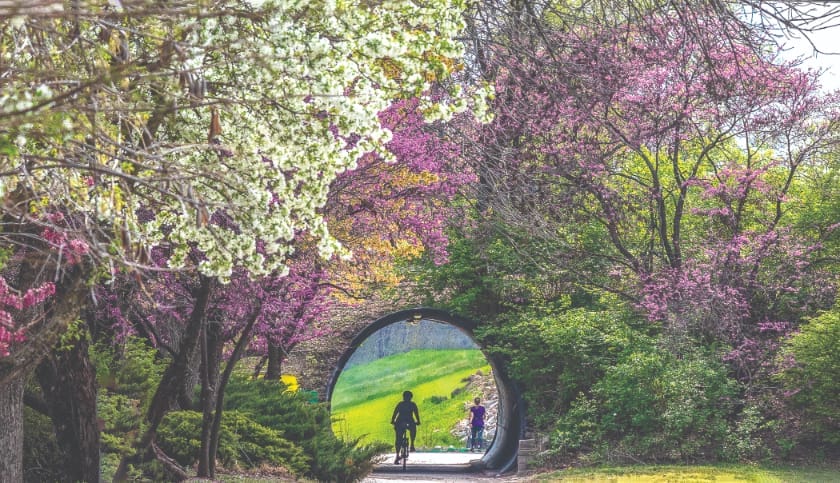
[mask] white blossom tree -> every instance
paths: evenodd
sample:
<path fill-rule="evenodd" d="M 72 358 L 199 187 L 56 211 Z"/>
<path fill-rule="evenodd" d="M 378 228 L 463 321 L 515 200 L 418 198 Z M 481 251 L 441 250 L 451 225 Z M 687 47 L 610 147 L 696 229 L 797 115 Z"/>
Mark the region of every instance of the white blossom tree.
<path fill-rule="evenodd" d="M 443 84 L 458 67 L 463 47 L 454 38 L 461 30 L 465 0 L 265 0 L 108 0 L 40 1 L 12 0 L 0 3 L 0 245 L 2 275 L 19 294 L 48 281 L 56 283 L 56 295 L 38 324 L 24 324 L 21 312 L 11 324 L 26 325 L 26 333 L 17 333 L 9 356 L 0 360 L 0 390 L 19 405 L 23 379 L 77 313 L 85 294 L 84 281 L 122 269 L 148 270 L 148 249 L 161 244 L 173 250 L 171 270 L 194 263 L 204 275 L 225 280 L 238 265 L 256 274 L 282 273 L 295 234 L 305 230 L 317 237 L 322 256 L 347 255 L 330 234 L 320 212 L 333 179 L 369 151 L 389 155 L 383 147 L 392 134 L 379 123 L 378 114 L 396 98 L 426 95 L 432 83 Z M 19 431 L 0 436 L 0 473 L 15 476 L 20 472 Z M 466 95 L 453 88 L 449 95 L 425 102 L 428 117 L 441 117 L 465 106 Z M 4 417 L 13 418 L 18 411 L 13 407 Z"/>

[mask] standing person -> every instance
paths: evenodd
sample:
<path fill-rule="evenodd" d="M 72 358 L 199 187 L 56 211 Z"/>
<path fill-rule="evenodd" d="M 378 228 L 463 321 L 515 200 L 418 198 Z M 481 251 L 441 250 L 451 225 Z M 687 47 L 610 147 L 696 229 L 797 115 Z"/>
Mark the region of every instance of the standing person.
<path fill-rule="evenodd" d="M 391 423 L 394 427 L 395 431 L 395 444 L 397 456 L 394 464 L 399 464 L 399 455 L 401 431 L 404 427 L 408 428 L 410 435 L 410 447 L 409 451 L 415 452 L 415 441 L 417 429 L 416 426 L 420 425 L 420 421 L 419 410 L 416 404 L 411 400 L 413 396 L 412 392 L 407 390 L 403 392 L 403 400 L 397 404 L 392 414 Z"/>
<path fill-rule="evenodd" d="M 480 404 L 481 400 L 479 397 L 475 397 L 474 401 L 474 405 L 470 407 L 469 421 L 471 430 L 469 442 L 469 450 L 473 450 L 482 449 L 483 435 L 484 425 L 485 407 Z"/>

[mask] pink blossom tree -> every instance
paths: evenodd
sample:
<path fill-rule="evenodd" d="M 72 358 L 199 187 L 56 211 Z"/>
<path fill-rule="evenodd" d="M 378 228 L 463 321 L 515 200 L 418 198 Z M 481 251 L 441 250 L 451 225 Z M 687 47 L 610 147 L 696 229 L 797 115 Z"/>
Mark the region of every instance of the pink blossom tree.
<path fill-rule="evenodd" d="M 485 214 L 503 219 L 511 241 L 538 245 L 545 272 L 559 273 L 577 286 L 620 294 L 653 321 L 663 322 L 675 344 L 686 337 L 724 341 L 733 349 L 729 356 L 746 380 L 759 368 L 774 340 L 810 310 L 827 304 L 833 295 L 831 274 L 813 263 L 821 248 L 820 241 L 790 228 L 795 221 L 789 214 L 804 181 L 802 173 L 837 145 L 839 97 L 820 93 L 818 75 L 776 57 L 772 46 L 731 18 L 698 8 L 692 11 L 659 9 L 626 22 L 593 18 L 585 24 L 565 25 L 558 21 L 525 26 L 510 45 L 497 45 L 482 54 L 496 77 L 495 121 L 473 135 L 473 158 L 483 179 L 478 196 L 486 205 Z"/>

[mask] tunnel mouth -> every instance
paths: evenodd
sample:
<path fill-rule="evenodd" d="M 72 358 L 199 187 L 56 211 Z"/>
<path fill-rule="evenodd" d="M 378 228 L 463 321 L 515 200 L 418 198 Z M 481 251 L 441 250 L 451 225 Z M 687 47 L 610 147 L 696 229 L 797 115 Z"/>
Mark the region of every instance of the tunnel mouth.
<path fill-rule="evenodd" d="M 350 359 L 363 343 L 379 330 L 390 325 L 413 320 L 425 320 L 447 324 L 457 328 L 473 341 L 491 366 L 498 395 L 498 409 L 495 436 L 486 452 L 478 459 L 460 469 L 467 471 L 494 470 L 504 472 L 515 466 L 520 440 L 524 432 L 525 422 L 524 406 L 518 385 L 508 375 L 502 360 L 487 352 L 474 338 L 473 332 L 478 325 L 475 321 L 438 309 L 422 307 L 398 311 L 387 315 L 376 320 L 359 332 L 339 359 L 331 375 L 326 389 L 325 400 L 331 404 L 334 389 L 342 372 Z M 445 469 L 454 470 L 462 465 L 444 465 Z"/>

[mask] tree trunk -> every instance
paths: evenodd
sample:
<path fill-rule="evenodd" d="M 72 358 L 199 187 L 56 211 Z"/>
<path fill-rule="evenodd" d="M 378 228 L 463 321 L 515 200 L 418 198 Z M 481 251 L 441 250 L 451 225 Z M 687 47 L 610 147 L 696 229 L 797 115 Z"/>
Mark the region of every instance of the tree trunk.
<path fill-rule="evenodd" d="M 262 307 L 262 302 L 260 301 L 256 309 L 246 325 L 232 353 L 220 378 L 216 396 L 216 403 L 214 418 L 210 436 L 211 473 L 215 473 L 215 457 L 217 453 L 220 434 L 221 419 L 223 414 L 224 398 L 225 389 L 235 366 L 242 356 L 250 341 L 251 333 L 255 323 L 259 317 Z"/>
<path fill-rule="evenodd" d="M 0 388 L 0 439 L 0 483 L 17 483 L 23 481 L 23 395 L 26 376 L 20 372 L 15 378 L 7 380 Z"/>
<path fill-rule="evenodd" d="M 153 450 L 152 446 L 155 441 L 157 428 L 165 415 L 176 403 L 183 379 L 188 370 L 189 362 L 194 349 L 198 342 L 200 333 L 206 317 L 206 312 L 213 285 L 213 279 L 202 276 L 200 287 L 196 294 L 194 306 L 179 348 L 178 354 L 165 371 L 151 402 L 146 416 L 147 428 L 142 437 L 135 447 L 134 454 L 122 458 L 113 478 L 115 482 L 127 480 L 129 465 L 142 461 Z"/>
<path fill-rule="evenodd" d="M 279 345 L 269 342 L 267 350 L 268 360 L 266 371 L 265 380 L 278 381 L 281 375 L 281 368 L 283 353 Z"/>
<path fill-rule="evenodd" d="M 85 271 L 80 268 L 67 275 L 68 281 L 57 284 L 53 303 L 48 304 L 45 316 L 41 321 L 27 330 L 27 340 L 15 346 L 11 355 L 0 360 L 0 483 L 17 483 L 23 480 L 23 391 L 26 380 L 45 355 L 49 354 L 69 324 L 78 317 L 86 300 Z M 31 267 L 25 266 L 25 272 L 32 272 Z"/>
<path fill-rule="evenodd" d="M 197 477 L 214 477 L 214 466 L 215 455 L 212 451 L 212 430 L 218 391 L 217 391 L 222 353 L 221 323 L 215 322 L 206 325 L 201 342 L 201 352 L 202 356 L 201 373 L 202 382 L 201 395 L 202 419 L 201 440 L 197 473 Z"/>
<path fill-rule="evenodd" d="M 268 357 L 266 356 L 262 356 L 255 366 L 253 371 L 252 378 L 256 380 L 257 379 L 261 376 L 263 366 L 264 366 L 266 362 Z"/>
<path fill-rule="evenodd" d="M 177 404 L 180 409 L 187 410 L 194 410 L 198 407 L 195 400 L 194 389 L 199 383 L 200 376 L 198 368 L 200 365 L 201 356 L 198 348 L 194 348 L 188 364 L 188 368 L 181 385 L 177 399 Z"/>
<path fill-rule="evenodd" d="M 95 370 L 89 358 L 87 338 L 82 337 L 70 350 L 58 350 L 41 362 L 36 371 L 54 428 L 57 443 L 62 450 L 64 460 L 62 465 L 64 481 L 98 483 L 100 474 L 99 441 L 100 435 L 96 410 L 96 389 Z"/>

